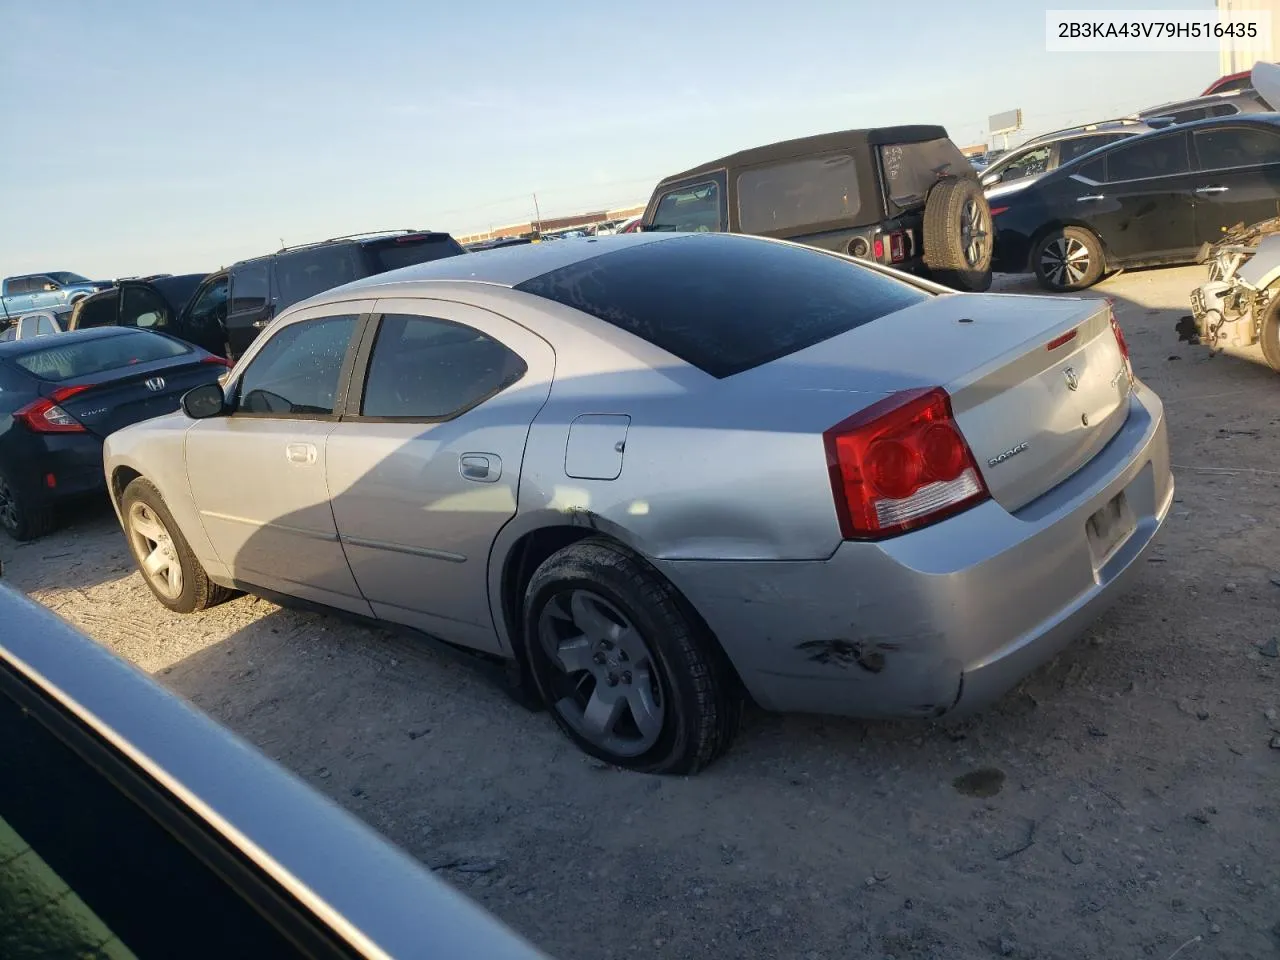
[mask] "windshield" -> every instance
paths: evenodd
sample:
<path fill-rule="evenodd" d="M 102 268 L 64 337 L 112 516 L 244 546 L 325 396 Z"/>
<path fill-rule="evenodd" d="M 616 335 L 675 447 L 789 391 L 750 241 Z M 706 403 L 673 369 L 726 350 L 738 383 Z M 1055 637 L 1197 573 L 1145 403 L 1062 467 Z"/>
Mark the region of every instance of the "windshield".
<path fill-rule="evenodd" d="M 63 271 L 47 273 L 47 276 L 62 285 L 82 283 L 87 283 L 91 282 L 86 278 L 75 273 Z"/>
<path fill-rule="evenodd" d="M 900 209 L 906 209 L 922 205 L 935 182 L 943 177 L 973 175 L 973 167 L 948 137 L 930 141 L 904 144 L 881 145 L 880 150 L 887 192 L 890 201 Z"/>
<path fill-rule="evenodd" d="M 93 336 L 88 339 L 73 339 L 71 334 L 54 338 L 51 346 L 21 354 L 13 358 L 14 363 L 28 373 L 47 381 L 57 382 L 140 364 L 176 357 L 190 352 L 190 348 L 181 342 L 159 335 L 139 331 L 113 336 Z"/>

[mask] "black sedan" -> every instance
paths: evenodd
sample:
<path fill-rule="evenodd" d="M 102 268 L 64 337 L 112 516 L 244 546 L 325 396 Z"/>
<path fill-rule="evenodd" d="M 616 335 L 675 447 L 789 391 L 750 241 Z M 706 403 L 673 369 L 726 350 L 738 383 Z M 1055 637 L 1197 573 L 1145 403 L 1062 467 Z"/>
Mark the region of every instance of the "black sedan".
<path fill-rule="evenodd" d="M 1080 290 L 1096 283 L 1108 272 L 1121 268 L 1193 262 L 1202 243 L 1218 240 L 1225 228 L 1264 220 L 1280 213 L 1280 114 L 1271 113 L 1204 120 L 1132 137 L 1086 154 L 1038 178 L 993 189 L 987 193 L 996 233 L 993 270 L 1009 273 L 1034 273 L 1042 286 L 1053 291 Z"/>
<path fill-rule="evenodd" d="M 53 529 L 57 505 L 66 498 L 104 490 L 102 443 L 108 434 L 127 425 L 178 410 L 182 394 L 195 386 L 215 382 L 227 369 L 227 362 L 200 348 L 162 334 L 128 328 L 110 327 L 0 343 L 0 528 L 18 541 L 34 540 Z"/>

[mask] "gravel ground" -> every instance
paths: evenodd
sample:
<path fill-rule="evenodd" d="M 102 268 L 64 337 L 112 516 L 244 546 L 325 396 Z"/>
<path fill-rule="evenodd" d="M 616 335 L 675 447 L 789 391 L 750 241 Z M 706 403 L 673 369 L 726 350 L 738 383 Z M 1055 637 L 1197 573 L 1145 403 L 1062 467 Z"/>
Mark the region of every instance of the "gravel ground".
<path fill-rule="evenodd" d="M 1210 358 L 1176 340 L 1174 325 L 1201 270 L 1189 268 L 1121 274 L 1094 291 L 1115 297 L 1139 374 L 1166 399 L 1179 491 L 1167 530 L 1133 590 L 1092 632 L 987 713 L 958 725 L 887 724 L 753 713 L 731 755 L 695 779 L 655 778 L 607 770 L 579 755 L 544 716 L 528 713 L 501 696 L 484 674 L 406 637 L 245 597 L 191 618 L 169 614 L 150 599 L 109 510 L 88 508 L 60 532 L 33 545 L 0 544 L 7 579 L 140 666 L 395 841 L 556 957 L 765 958 L 1170 958 L 1258 958 L 1280 955 L 1280 669 L 1274 638 L 1280 599 L 1280 552 L 1274 521 L 1280 497 L 1280 450 L 1274 442 L 1276 380 L 1256 353 Z"/>

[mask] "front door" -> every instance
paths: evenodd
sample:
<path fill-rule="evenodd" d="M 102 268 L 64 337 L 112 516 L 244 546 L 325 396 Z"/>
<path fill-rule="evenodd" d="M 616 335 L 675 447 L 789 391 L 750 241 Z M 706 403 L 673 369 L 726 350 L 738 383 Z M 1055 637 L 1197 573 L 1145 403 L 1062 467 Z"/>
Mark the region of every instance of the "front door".
<path fill-rule="evenodd" d="M 178 317 L 171 332 L 182 339 L 199 345 L 220 356 L 227 356 L 226 316 L 229 292 L 229 277 L 225 274 L 219 274 L 204 281 Z"/>
<path fill-rule="evenodd" d="M 378 617 L 416 627 L 445 640 L 498 653 L 499 648 L 490 611 L 488 588 L 489 553 L 499 530 L 515 515 L 522 460 L 530 425 L 549 394 L 555 354 L 542 338 L 494 313 L 461 304 L 421 299 L 378 300 L 376 327 L 367 333 L 353 377 L 345 415 L 328 438 L 327 470 L 337 528 L 360 589 Z"/>
<path fill-rule="evenodd" d="M 327 439 L 336 425 L 336 412 L 361 315 L 373 304 L 368 301 L 329 305 L 302 312 L 257 349 L 226 388 L 234 409 L 229 415 L 194 422 L 186 437 L 186 464 L 192 493 L 206 532 L 218 556 L 239 582 L 367 615 L 371 612 L 357 587 L 337 535 L 326 479 Z"/>
<path fill-rule="evenodd" d="M 1178 259 L 1191 256 L 1199 245 L 1195 239 L 1194 194 L 1195 176 L 1191 173 L 1187 139 L 1182 131 L 1160 136 L 1146 137 L 1117 145 L 1106 152 L 1106 181 L 1096 189 L 1082 188 L 1073 206 L 1075 213 L 1100 236 L 1116 265 Z"/>
<path fill-rule="evenodd" d="M 1195 188 L 1196 229 L 1198 241 L 1212 243 L 1220 240 L 1224 231 L 1238 224 L 1248 225 L 1280 215 L 1280 133 L 1264 124 L 1241 124 L 1192 131 L 1197 181 Z"/>

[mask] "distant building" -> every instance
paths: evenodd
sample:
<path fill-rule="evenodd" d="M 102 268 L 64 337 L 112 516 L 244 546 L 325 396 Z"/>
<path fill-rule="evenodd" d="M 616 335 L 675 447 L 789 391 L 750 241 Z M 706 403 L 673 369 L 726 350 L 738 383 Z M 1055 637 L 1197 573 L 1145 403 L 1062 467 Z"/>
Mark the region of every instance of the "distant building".
<path fill-rule="evenodd" d="M 504 225 L 487 231 L 464 235 L 454 235 L 460 243 L 472 243 L 491 239 L 532 236 L 540 232 L 546 233 L 593 227 L 600 224 L 624 220 L 644 213 L 645 203 L 624 208 L 590 211 L 571 215 L 545 218 L 538 223 L 532 222 Z"/>
<path fill-rule="evenodd" d="M 967 158 L 971 159 L 976 157 L 980 157 L 986 154 L 990 148 L 986 143 L 961 147 L 961 153 Z"/>
<path fill-rule="evenodd" d="M 1220 42 L 1220 74 L 1224 76 L 1250 70 L 1259 61 L 1275 62 L 1280 52 L 1280 0 L 1217 0 L 1217 8 L 1222 14 L 1231 13 L 1243 15 L 1257 11 L 1270 11 L 1271 23 L 1269 34 L 1255 38 L 1242 38 L 1224 37 Z"/>

